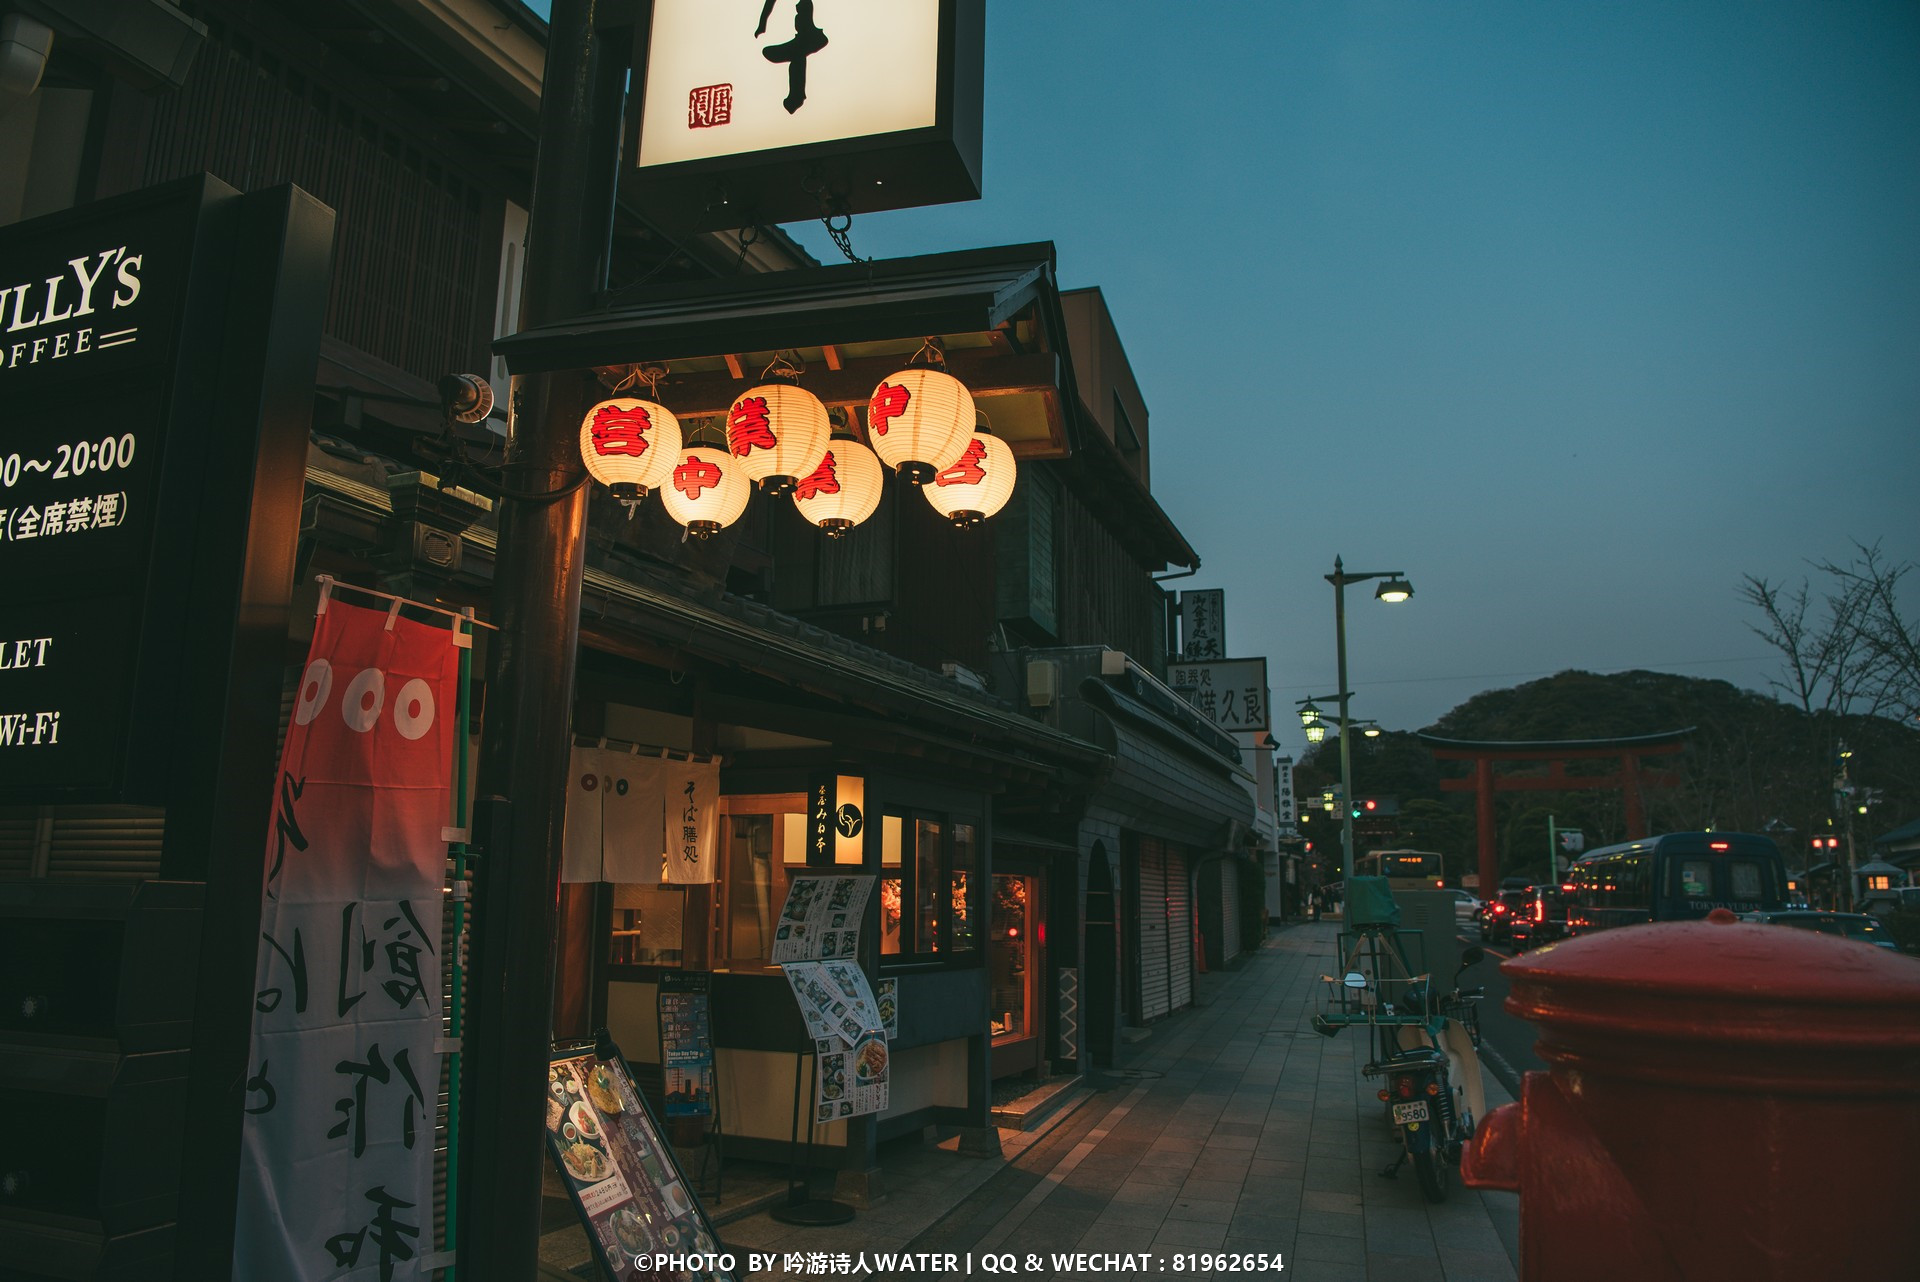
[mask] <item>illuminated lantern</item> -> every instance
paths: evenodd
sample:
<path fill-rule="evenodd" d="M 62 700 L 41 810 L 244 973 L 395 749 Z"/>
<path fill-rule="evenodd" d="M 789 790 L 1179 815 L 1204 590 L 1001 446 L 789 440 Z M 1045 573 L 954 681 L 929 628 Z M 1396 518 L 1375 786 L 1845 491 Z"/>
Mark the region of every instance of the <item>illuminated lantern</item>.
<path fill-rule="evenodd" d="M 752 487 L 738 460 L 727 451 L 706 444 L 680 448 L 661 491 L 662 502 L 671 518 L 685 526 L 691 535 L 704 539 L 737 520 L 746 507 Z"/>
<path fill-rule="evenodd" d="M 792 493 L 795 506 L 806 519 L 823 530 L 829 538 L 838 538 L 873 514 L 883 493 L 884 470 L 872 450 L 848 434 L 835 434 L 828 443 L 828 449 L 818 465 L 798 481 Z"/>
<path fill-rule="evenodd" d="M 868 436 L 876 456 L 912 484 L 923 485 L 958 460 L 971 441 L 976 417 L 972 395 L 960 381 L 937 368 L 911 367 L 895 374 L 875 388 L 868 405 Z"/>
<path fill-rule="evenodd" d="M 819 464 L 827 448 L 831 429 L 826 408 L 814 394 L 789 383 L 766 383 L 752 388 L 734 401 L 727 415 L 727 439 L 729 451 L 739 460 L 747 477 L 759 483 L 768 494 L 784 493 Z"/>
<path fill-rule="evenodd" d="M 1011 447 L 983 429 L 976 432 L 958 460 L 937 473 L 924 492 L 931 505 L 958 528 L 966 528 L 978 524 L 997 513 L 1009 499 L 1016 481 L 1016 465 Z"/>
<path fill-rule="evenodd" d="M 589 473 L 631 510 L 652 489 L 664 484 L 682 444 L 682 432 L 677 418 L 661 404 L 637 398 L 619 397 L 599 402 L 588 411 L 581 424 L 580 449 Z"/>

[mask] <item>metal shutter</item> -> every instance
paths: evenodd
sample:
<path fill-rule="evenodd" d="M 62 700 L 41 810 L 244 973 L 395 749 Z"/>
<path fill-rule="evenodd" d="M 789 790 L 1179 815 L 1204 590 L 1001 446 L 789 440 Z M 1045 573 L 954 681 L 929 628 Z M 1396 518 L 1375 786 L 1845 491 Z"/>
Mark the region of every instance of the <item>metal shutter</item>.
<path fill-rule="evenodd" d="M 1191 1005 L 1193 988 L 1193 959 L 1195 947 L 1194 921 L 1187 858 L 1178 851 L 1170 848 L 1165 851 L 1166 920 L 1169 960 L 1168 972 L 1169 1010 L 1177 1011 Z"/>
<path fill-rule="evenodd" d="M 51 879 L 116 880 L 143 880 L 159 876 L 165 816 L 159 811 L 127 806 L 65 806 L 52 809 L 54 818 L 46 872 Z"/>
<path fill-rule="evenodd" d="M 1167 886 L 1165 849 L 1161 842 L 1142 837 L 1138 850 L 1138 900 L 1136 914 L 1138 922 L 1141 1008 L 1140 1017 L 1142 1024 L 1169 1014 L 1169 947 L 1166 916 Z"/>
<path fill-rule="evenodd" d="M 24 879 L 31 876 L 37 837 L 38 821 L 33 812 L 10 812 L 0 818 L 0 879 Z"/>
<path fill-rule="evenodd" d="M 1220 881 L 1221 925 L 1221 954 L 1223 961 L 1231 959 L 1241 951 L 1240 898 L 1240 866 L 1237 860 L 1230 857 L 1218 862 L 1217 868 Z"/>

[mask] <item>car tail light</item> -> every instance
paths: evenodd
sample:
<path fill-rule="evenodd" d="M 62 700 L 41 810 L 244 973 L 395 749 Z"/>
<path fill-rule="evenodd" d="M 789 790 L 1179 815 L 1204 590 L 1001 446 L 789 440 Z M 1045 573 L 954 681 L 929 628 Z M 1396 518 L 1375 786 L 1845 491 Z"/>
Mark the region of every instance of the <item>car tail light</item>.
<path fill-rule="evenodd" d="M 1390 1098 L 1390 1093 L 1386 1088 L 1382 1088 L 1377 1091 L 1377 1097 L 1382 1101 L 1388 1101 Z"/>
<path fill-rule="evenodd" d="M 1396 1085 L 1398 1092 L 1403 1098 L 1412 1096 L 1414 1088 L 1413 1078 L 1404 1077 L 1397 1080 Z"/>
<path fill-rule="evenodd" d="M 1541 901 L 1536 901 L 1533 907 L 1532 918 L 1536 923 L 1544 921 L 1544 905 Z"/>
<path fill-rule="evenodd" d="M 1440 1090 L 1439 1082 L 1429 1082 L 1425 1088 L 1426 1092 L 1429 1096 L 1437 1096 Z"/>

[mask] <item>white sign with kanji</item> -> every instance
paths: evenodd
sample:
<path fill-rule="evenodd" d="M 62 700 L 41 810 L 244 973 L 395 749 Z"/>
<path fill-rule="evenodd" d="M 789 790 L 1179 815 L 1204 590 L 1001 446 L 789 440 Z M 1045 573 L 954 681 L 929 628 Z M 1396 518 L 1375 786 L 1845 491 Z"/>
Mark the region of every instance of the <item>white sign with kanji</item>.
<path fill-rule="evenodd" d="M 1224 589 L 1183 591 L 1180 596 L 1183 659 L 1191 660 L 1220 660 L 1225 658 L 1224 637 Z"/>
<path fill-rule="evenodd" d="M 1266 658 L 1230 659 L 1198 663 L 1188 662 L 1168 664 L 1168 684 L 1185 697 L 1192 706 L 1221 729 L 1233 732 L 1269 731 L 1270 724 Z"/>

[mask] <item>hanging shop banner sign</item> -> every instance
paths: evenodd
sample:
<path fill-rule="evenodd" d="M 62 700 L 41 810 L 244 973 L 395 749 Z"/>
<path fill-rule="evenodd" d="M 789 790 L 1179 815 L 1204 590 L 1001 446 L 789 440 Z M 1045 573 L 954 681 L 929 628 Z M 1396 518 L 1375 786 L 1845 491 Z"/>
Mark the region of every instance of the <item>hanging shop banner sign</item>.
<path fill-rule="evenodd" d="M 640 77 L 636 159 L 650 212 L 676 226 L 709 230 L 975 199 L 980 195 L 985 0 L 643 0 L 637 28 L 634 66 Z"/>
<path fill-rule="evenodd" d="M 650 1282 L 658 1277 L 733 1282 L 733 1275 L 719 1268 L 720 1242 L 643 1096 L 635 1088 L 630 1070 L 617 1047 L 605 1041 L 595 1046 L 555 1047 L 549 1067 L 546 1107 L 546 1143 L 606 1274 L 617 1282 Z"/>
<path fill-rule="evenodd" d="M 1168 684 L 1185 697 L 1192 706 L 1221 729 L 1236 732 L 1267 731 L 1271 730 L 1266 657 L 1254 659 L 1232 659 L 1206 663 L 1169 663 Z"/>
<path fill-rule="evenodd" d="M 625 750 L 575 747 L 571 753 L 563 857 L 562 881 L 654 885 L 662 881 L 665 844 L 666 762 Z"/>
<path fill-rule="evenodd" d="M 442 915 L 458 686 L 458 638 L 445 627 L 413 620 L 325 597 L 286 738 L 268 843 L 235 1246 L 235 1277 L 288 1279 L 427 1279 L 424 1258 L 432 1252 L 435 1113 L 440 1077 Z"/>
<path fill-rule="evenodd" d="M 1183 591 L 1180 600 L 1183 657 L 1188 660 L 1224 660 L 1224 589 Z"/>
<path fill-rule="evenodd" d="M 875 878 L 869 875 L 842 875 L 837 876 L 793 878 L 776 928 L 772 959 L 776 964 L 812 960 L 856 957 L 867 902 L 872 894 Z"/>
<path fill-rule="evenodd" d="M 715 763 L 670 760 L 659 762 L 666 834 L 664 881 L 670 884 L 709 884 L 716 880 L 718 827 L 719 765 Z"/>
<path fill-rule="evenodd" d="M 880 1008 L 863 970 L 851 961 L 797 962 L 782 967 L 814 1044 L 815 1119 L 822 1123 L 886 1110 L 890 1089 L 890 1056 Z"/>
<path fill-rule="evenodd" d="M 815 776 L 809 787 L 807 842 L 810 859 L 822 860 L 830 859 L 833 864 L 859 866 L 864 863 L 866 819 L 865 812 L 864 778 L 857 776 Z"/>
<path fill-rule="evenodd" d="M 708 975 L 699 973 L 669 971 L 663 978 L 658 998 L 659 1025 L 665 1086 L 664 1111 L 667 1118 L 712 1116 L 713 1106 L 715 1056 L 712 1042 Z"/>

